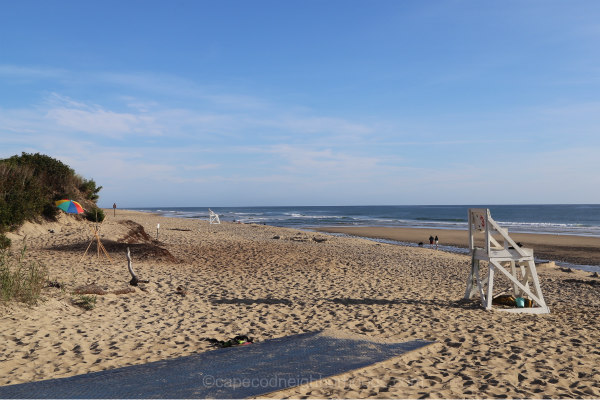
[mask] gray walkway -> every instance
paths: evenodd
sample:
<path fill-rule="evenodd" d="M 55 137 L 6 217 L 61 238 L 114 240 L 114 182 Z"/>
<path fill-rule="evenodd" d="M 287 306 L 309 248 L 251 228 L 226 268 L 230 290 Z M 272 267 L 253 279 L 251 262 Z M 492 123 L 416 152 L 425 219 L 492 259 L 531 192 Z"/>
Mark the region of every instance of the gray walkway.
<path fill-rule="evenodd" d="M 64 378 L 0 387 L 0 398 L 242 398 L 255 396 L 307 383 L 367 366 L 428 345 L 433 342 L 417 341 L 398 343 L 379 343 L 350 339 L 336 339 L 319 335 L 319 332 L 311 332 L 247 345 L 215 350 L 195 355 Z"/>

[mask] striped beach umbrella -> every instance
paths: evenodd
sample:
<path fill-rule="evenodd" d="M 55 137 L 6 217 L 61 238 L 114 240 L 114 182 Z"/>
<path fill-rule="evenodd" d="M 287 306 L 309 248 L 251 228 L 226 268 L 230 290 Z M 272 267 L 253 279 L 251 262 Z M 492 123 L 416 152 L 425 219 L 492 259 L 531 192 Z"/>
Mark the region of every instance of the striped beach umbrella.
<path fill-rule="evenodd" d="M 84 212 L 84 210 L 82 206 L 77 202 L 72 200 L 64 199 L 63 200 L 59 200 L 55 202 L 55 205 L 59 208 L 68 213 L 76 214 L 80 214 Z"/>

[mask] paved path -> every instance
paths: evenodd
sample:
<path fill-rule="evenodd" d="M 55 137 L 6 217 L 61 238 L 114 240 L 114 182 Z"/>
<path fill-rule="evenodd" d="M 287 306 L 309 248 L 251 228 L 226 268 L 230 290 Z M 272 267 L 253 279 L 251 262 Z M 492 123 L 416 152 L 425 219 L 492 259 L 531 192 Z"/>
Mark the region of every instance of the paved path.
<path fill-rule="evenodd" d="M 247 345 L 221 349 L 179 358 L 69 377 L 0 387 L 0 398 L 222 398 L 242 398 L 259 395 L 307 383 L 367 366 L 428 345 L 433 342 L 417 341 L 398 343 L 377 343 L 368 341 L 325 337 L 316 331 Z"/>

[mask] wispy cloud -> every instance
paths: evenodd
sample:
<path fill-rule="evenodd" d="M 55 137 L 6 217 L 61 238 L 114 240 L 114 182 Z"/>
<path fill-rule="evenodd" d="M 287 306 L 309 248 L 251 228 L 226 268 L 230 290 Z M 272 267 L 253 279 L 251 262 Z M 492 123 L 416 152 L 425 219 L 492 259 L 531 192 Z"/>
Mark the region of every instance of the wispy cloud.
<path fill-rule="evenodd" d="M 297 116 L 285 115 L 270 120 L 266 119 L 262 121 L 262 125 L 275 127 L 290 132 L 294 132 L 310 134 L 345 134 L 353 136 L 356 135 L 364 135 L 372 133 L 373 129 L 365 124 L 347 120 L 346 119 L 320 116 Z"/>
<path fill-rule="evenodd" d="M 595 175 L 585 183 L 582 172 L 600 168 L 596 155 L 598 139 L 594 135 L 600 113 L 598 102 L 582 102 L 553 107 L 544 105 L 494 113 L 441 116 L 432 120 L 397 116 L 374 121 L 363 115 L 344 116 L 222 89 L 207 89 L 185 79 L 151 74 L 78 73 L 78 91 L 73 92 L 65 86 L 50 93 L 42 92 L 29 105 L 11 108 L 5 104 L 0 110 L 0 157 L 27 151 L 39 151 L 63 160 L 85 176 L 96 179 L 108 199 L 126 195 L 141 204 L 144 197 L 181 193 L 190 199 L 235 199 L 240 191 L 264 198 L 277 199 L 292 198 L 309 203 L 307 192 L 323 192 L 322 199 L 349 197 L 348 202 L 395 203 L 414 203 L 420 198 L 442 198 L 449 202 L 484 202 L 496 195 L 499 202 L 520 202 L 511 198 L 517 193 L 527 193 L 528 199 L 540 198 L 543 191 L 558 184 L 565 189 L 600 185 Z M 59 80 L 69 75 L 69 71 L 2 66 L 0 75 Z M 83 97 L 81 93 L 87 88 L 105 88 L 102 95 Z M 574 132 L 572 143 L 557 137 L 563 132 Z M 580 144 L 587 138 L 589 149 L 583 149 Z M 540 141 L 548 131 L 553 134 L 546 140 Z M 498 188 L 510 188 L 507 194 Z"/>
<path fill-rule="evenodd" d="M 119 113 L 98 109 L 93 111 L 68 108 L 56 108 L 47 111 L 46 118 L 53 121 L 59 127 L 76 132 L 82 133 L 99 134 L 115 138 L 120 138 L 126 134 L 163 135 L 162 129 L 157 126 L 153 117 L 149 116 L 142 116 L 124 113 Z"/>
<path fill-rule="evenodd" d="M 163 131 L 153 116 L 140 113 L 136 114 L 111 111 L 94 104 L 88 104 L 53 93 L 48 100 L 50 108 L 46 110 L 44 117 L 49 122 L 54 123 L 58 129 L 83 133 L 104 135 L 114 138 L 120 138 L 124 135 L 133 134 L 142 134 L 151 136 L 162 135 Z"/>
<path fill-rule="evenodd" d="M 215 164 L 194 165 L 188 165 L 184 166 L 184 170 L 189 171 L 198 171 L 213 170 L 217 169 L 222 166 L 220 165 L 222 164 L 213 163 Z"/>
<path fill-rule="evenodd" d="M 350 176 L 357 177 L 357 174 L 372 173 L 374 168 L 379 166 L 380 159 L 372 156 L 362 156 L 352 155 L 339 151 L 335 151 L 331 149 L 316 149 L 311 146 L 307 147 L 293 146 L 284 144 L 269 147 L 264 151 L 280 158 L 285 170 L 297 174 L 314 176 L 316 174 L 324 176 L 335 176 L 338 180 L 341 172 L 346 177 Z"/>
<path fill-rule="evenodd" d="M 6 64 L 0 64 L 0 77 L 2 76 L 12 78 L 40 79 L 57 78 L 62 78 L 67 77 L 68 71 L 64 69 L 45 67 L 22 66 Z"/>

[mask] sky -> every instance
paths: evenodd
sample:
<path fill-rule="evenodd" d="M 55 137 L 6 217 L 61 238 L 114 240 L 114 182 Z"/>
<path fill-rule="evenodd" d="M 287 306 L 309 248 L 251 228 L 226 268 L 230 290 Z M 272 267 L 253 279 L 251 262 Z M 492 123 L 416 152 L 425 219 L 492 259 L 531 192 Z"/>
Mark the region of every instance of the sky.
<path fill-rule="evenodd" d="M 351 205 L 600 203 L 600 2 L 575 0 L 463 1 L 357 0 L 215 1 L 42 1 L 5 1 L 0 8 L 0 158 L 37 152 L 56 158 L 101 186 L 100 207 L 155 207 Z"/>

